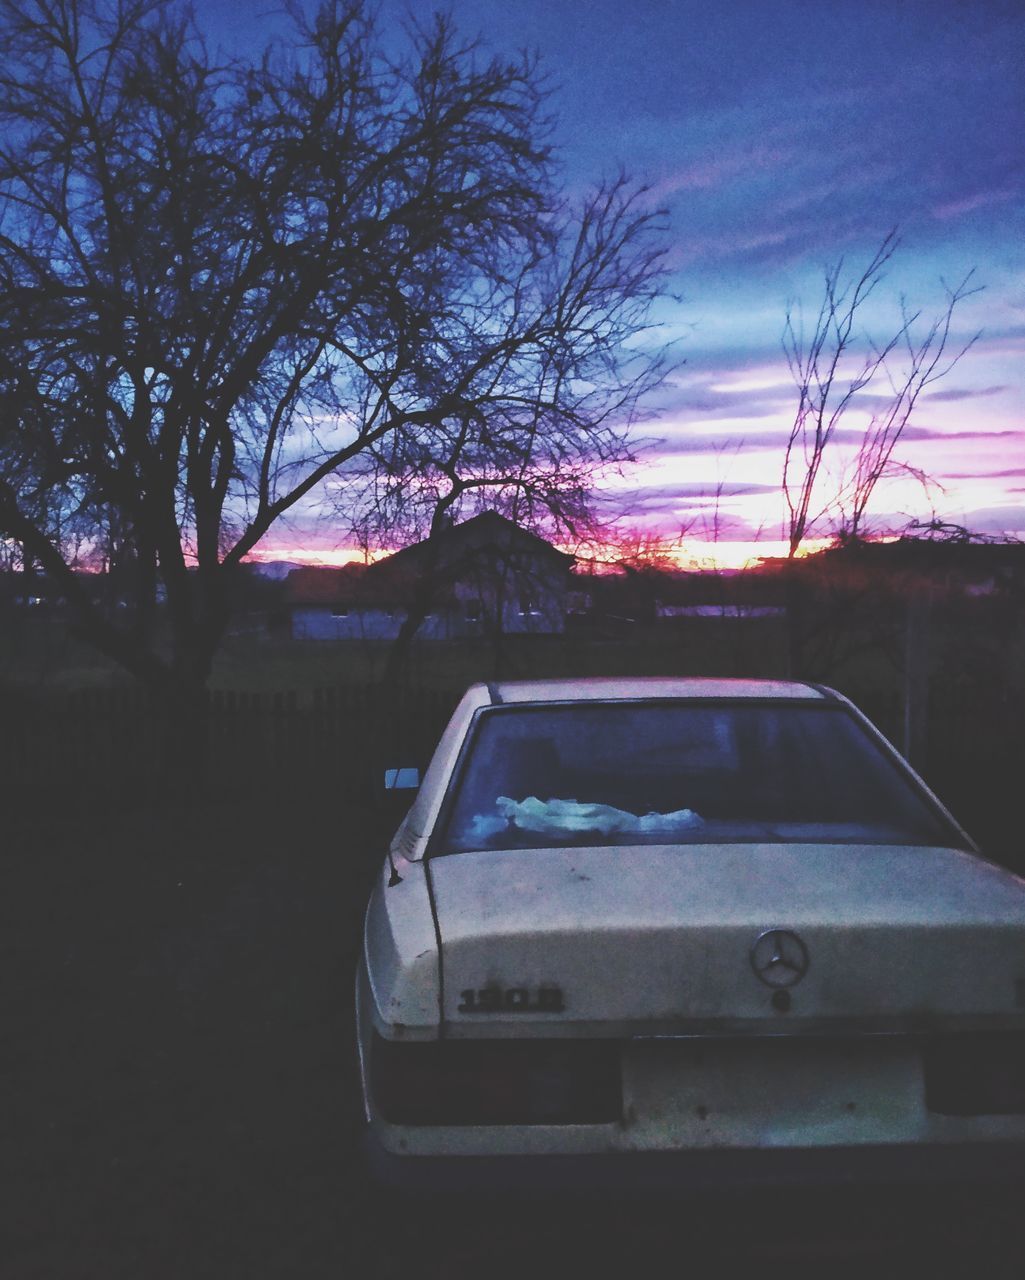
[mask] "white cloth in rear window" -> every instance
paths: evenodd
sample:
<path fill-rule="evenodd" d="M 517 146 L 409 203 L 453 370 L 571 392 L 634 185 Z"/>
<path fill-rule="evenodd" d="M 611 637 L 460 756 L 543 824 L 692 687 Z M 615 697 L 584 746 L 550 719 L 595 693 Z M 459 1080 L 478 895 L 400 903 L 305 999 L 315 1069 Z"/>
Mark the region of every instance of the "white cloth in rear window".
<path fill-rule="evenodd" d="M 701 826 L 702 818 L 688 808 L 669 813 L 652 812 L 641 816 L 603 804 L 578 802 L 574 800 L 552 799 L 543 801 L 532 795 L 520 802 L 502 795 L 495 800 L 496 814 L 476 814 L 471 821 L 468 833 L 471 839 L 486 839 L 511 828 L 546 835 L 565 833 L 636 834 L 652 835 L 662 832 L 669 836 Z"/>

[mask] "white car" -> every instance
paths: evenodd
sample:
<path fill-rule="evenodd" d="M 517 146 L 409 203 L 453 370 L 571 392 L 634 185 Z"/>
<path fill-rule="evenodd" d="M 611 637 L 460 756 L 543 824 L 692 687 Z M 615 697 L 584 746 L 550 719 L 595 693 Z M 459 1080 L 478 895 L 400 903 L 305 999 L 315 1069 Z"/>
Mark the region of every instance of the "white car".
<path fill-rule="evenodd" d="M 423 1188 L 731 1185 L 754 1181 L 1021 1178 L 1025 1172 L 1025 881 L 989 862 L 891 746 L 847 700 L 829 689 L 799 683 L 700 679 L 590 679 L 475 685 L 465 694 L 446 730 L 370 896 L 357 983 L 358 1037 L 371 1167 L 391 1184 Z"/>

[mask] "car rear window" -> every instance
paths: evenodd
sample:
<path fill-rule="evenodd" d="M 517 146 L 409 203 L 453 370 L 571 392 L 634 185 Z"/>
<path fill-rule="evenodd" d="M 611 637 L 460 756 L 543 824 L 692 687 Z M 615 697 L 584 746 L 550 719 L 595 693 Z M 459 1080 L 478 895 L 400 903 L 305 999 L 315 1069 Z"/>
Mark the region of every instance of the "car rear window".
<path fill-rule="evenodd" d="M 623 703 L 495 707 L 480 714 L 463 759 L 436 852 L 591 845 L 749 842 L 760 841 L 963 845 L 963 840 L 901 768 L 844 707 L 834 704 Z"/>

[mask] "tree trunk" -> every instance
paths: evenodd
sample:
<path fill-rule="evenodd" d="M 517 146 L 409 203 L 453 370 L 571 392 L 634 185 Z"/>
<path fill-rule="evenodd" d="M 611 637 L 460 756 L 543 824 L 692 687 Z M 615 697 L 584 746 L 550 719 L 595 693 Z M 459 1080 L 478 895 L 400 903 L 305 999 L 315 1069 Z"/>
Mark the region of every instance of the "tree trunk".
<path fill-rule="evenodd" d="M 162 756 L 158 790 L 163 797 L 177 801 L 189 801 L 206 797 L 213 786 L 215 764 L 210 757 L 210 706 L 206 680 L 179 674 L 154 692 L 154 711 L 158 718 L 162 742 Z"/>
<path fill-rule="evenodd" d="M 385 684 L 398 683 L 407 672 L 409 655 L 412 643 L 424 620 L 429 608 L 429 595 L 424 599 L 424 593 L 418 591 L 403 620 L 398 634 L 388 650 L 382 679 Z"/>

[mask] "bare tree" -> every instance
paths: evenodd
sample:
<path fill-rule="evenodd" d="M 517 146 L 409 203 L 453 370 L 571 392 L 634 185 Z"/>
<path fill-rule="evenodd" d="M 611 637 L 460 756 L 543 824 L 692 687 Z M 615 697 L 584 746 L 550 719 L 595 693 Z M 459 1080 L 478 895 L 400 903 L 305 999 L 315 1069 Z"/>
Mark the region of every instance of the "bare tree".
<path fill-rule="evenodd" d="M 627 574 L 655 576 L 678 573 L 680 569 L 679 555 L 687 530 L 684 526 L 671 534 L 655 530 L 633 527 L 616 527 L 600 531 L 601 541 L 590 557 L 583 558 L 584 567 L 600 571 L 608 568 L 619 570 Z"/>
<path fill-rule="evenodd" d="M 547 253 L 522 252 L 475 302 L 474 327 L 454 334 L 444 349 L 430 356 L 442 365 L 425 368 L 424 377 L 457 386 L 462 403 L 443 423 L 408 422 L 368 449 L 338 474 L 334 514 L 351 524 L 359 545 L 398 546 L 427 541 L 416 598 L 412 599 L 388 670 L 395 673 L 433 598 L 436 586 L 429 553 L 432 539 L 453 520 L 493 508 L 527 529 L 557 540 L 573 540 L 596 525 L 595 487 L 602 478 L 633 459 L 629 434 L 637 401 L 664 378 L 668 352 L 653 342 L 641 350 L 636 341 L 647 328 L 647 314 L 661 287 L 661 214 L 646 207 L 645 192 L 620 176 L 588 195 L 577 210 L 561 211 L 548 225 Z"/>
<path fill-rule="evenodd" d="M 971 286 L 972 271 L 954 288 L 946 287 L 946 306 L 919 337 L 917 330 L 922 315 L 901 298 L 901 321 L 896 331 L 882 345 L 857 330 L 866 303 L 884 278 L 886 268 L 900 245 L 894 231 L 886 236 L 867 265 L 857 274 L 845 278 L 843 258 L 825 271 L 823 295 L 810 336 L 806 336 L 796 306 L 788 305 L 783 336 L 784 353 L 798 392 L 798 403 L 785 451 L 782 484 L 788 519 L 789 556 L 793 557 L 812 528 L 828 514 L 841 541 L 858 537 L 863 529 L 867 507 L 880 480 L 901 470 L 923 479 L 923 474 L 894 459 L 894 452 L 923 391 L 946 375 L 977 339 L 977 334 L 949 355 L 952 322 L 956 306 L 978 289 Z M 871 385 L 880 404 L 863 429 L 856 429 L 853 463 L 823 500 L 821 493 L 824 466 L 850 410 L 859 407 L 858 395 Z"/>
<path fill-rule="evenodd" d="M 0 70 L 0 535 L 20 542 L 75 606 L 83 635 L 176 706 L 199 704 L 224 629 L 238 566 L 277 520 L 321 495 L 325 481 L 365 458 L 429 484 L 457 474 L 460 496 L 488 477 L 529 495 L 531 468 L 602 451 L 615 412 L 655 369 L 642 355 L 637 372 L 626 376 L 622 339 L 638 329 L 659 282 L 658 214 L 645 212 L 620 182 L 610 185 L 575 218 L 555 195 L 544 102 L 533 60 L 487 59 L 442 17 L 411 33 L 404 56 L 385 53 L 364 0 L 327 0 L 310 20 L 292 6 L 293 38 L 253 63 L 214 60 L 187 14 L 168 0 L 0 0 L 6 47 Z M 61 536 L 40 511 L 43 497 L 92 529 L 98 544 L 114 528 L 120 555 L 132 558 L 135 595 L 131 626 L 104 615 L 81 587 Z M 150 624 L 144 603 L 166 597 L 167 632 Z M 580 379 L 614 389 L 588 399 Z"/>

